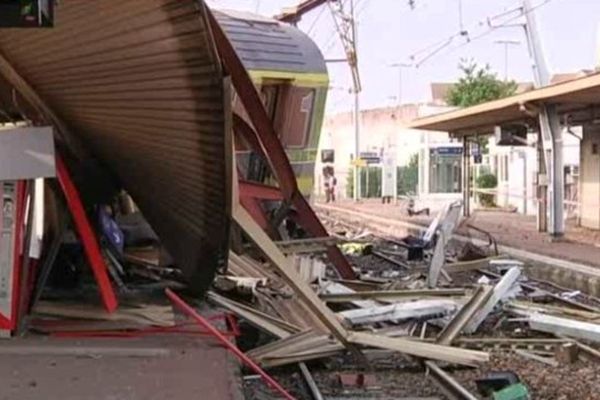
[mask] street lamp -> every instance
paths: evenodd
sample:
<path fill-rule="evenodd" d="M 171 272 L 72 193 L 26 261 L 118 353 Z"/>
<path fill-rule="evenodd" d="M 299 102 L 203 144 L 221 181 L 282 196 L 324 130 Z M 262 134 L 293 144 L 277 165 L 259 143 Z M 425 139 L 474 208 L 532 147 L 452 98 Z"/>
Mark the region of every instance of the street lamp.
<path fill-rule="evenodd" d="M 501 39 L 503 40 L 496 40 L 495 43 L 498 44 L 504 45 L 504 69 L 505 81 L 508 81 L 508 49 L 510 45 L 520 45 L 521 42 L 517 40 Z"/>

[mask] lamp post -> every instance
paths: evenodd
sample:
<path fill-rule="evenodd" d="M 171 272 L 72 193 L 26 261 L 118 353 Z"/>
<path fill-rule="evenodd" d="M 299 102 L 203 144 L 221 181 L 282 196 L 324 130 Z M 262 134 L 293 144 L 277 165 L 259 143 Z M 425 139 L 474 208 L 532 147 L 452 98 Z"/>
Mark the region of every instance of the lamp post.
<path fill-rule="evenodd" d="M 496 44 L 500 44 L 504 46 L 504 76 L 505 74 L 504 80 L 508 82 L 508 54 L 509 46 L 514 45 L 520 45 L 520 41 L 516 40 L 502 39 L 503 40 L 499 40 L 495 41 Z"/>

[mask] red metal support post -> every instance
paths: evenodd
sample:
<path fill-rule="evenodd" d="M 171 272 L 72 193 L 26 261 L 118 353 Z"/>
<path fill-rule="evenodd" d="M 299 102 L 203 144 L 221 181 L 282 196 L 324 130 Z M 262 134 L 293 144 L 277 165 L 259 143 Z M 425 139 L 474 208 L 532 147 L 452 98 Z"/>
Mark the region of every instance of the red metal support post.
<path fill-rule="evenodd" d="M 84 208 L 79 194 L 62 159 L 57 154 L 56 161 L 56 168 L 58 180 L 66 199 L 68 207 L 73 217 L 73 219 L 83 245 L 86 256 L 90 265 L 99 288 L 101 297 L 106 311 L 110 313 L 115 311 L 118 305 L 116 297 L 108 275 L 108 269 L 101 253 L 97 238 L 92 228 Z"/>
<path fill-rule="evenodd" d="M 243 180 L 239 180 L 239 191 L 241 197 L 249 197 L 264 200 L 276 201 L 280 201 L 285 200 L 279 188 L 254 182 L 247 181 Z"/>
<path fill-rule="evenodd" d="M 291 400 L 295 400 L 295 398 L 291 395 L 276 381 L 269 375 L 264 370 L 245 354 L 207 320 L 170 289 L 166 289 L 165 293 L 172 302 L 176 306 L 186 314 L 196 321 L 198 324 L 204 328 L 213 336 L 226 348 L 230 351 L 245 364 L 255 372 L 261 376 L 269 386 L 278 392 L 286 399 Z"/>

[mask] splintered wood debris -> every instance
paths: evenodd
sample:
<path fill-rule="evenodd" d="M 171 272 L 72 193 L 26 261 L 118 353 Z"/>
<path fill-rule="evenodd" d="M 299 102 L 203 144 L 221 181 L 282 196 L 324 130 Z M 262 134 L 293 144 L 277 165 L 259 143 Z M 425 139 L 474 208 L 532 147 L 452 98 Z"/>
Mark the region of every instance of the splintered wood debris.
<path fill-rule="evenodd" d="M 598 335 L 600 312 L 594 298 L 578 295 L 583 303 L 575 299 L 564 299 L 557 293 L 527 277 L 523 263 L 490 253 L 482 259 L 460 261 L 450 239 L 456 225 L 441 216 L 433 230 L 421 261 L 407 261 L 397 238 L 387 239 L 361 231 L 359 241 L 352 245 L 351 224 L 343 224 L 342 232 L 336 231 L 335 221 L 328 223 L 333 236 L 312 241 L 308 239 L 273 242 L 241 208 L 234 212 L 234 218 L 255 247 L 246 245 L 244 254 L 231 253 L 228 265 L 207 299 L 232 313 L 262 334 L 256 339 L 247 341 L 245 347 L 248 356 L 264 368 L 269 368 L 284 381 L 287 371 L 276 367 L 296 366 L 310 385 L 322 388 L 323 374 L 336 374 L 334 365 L 343 359 L 343 370 L 379 369 L 383 365 L 412 365 L 413 371 L 425 371 L 442 393 L 458 393 L 464 398 L 478 398 L 472 381 L 464 381 L 454 367 L 474 367 L 473 373 L 492 370 L 498 353 L 511 355 L 516 367 L 526 359 L 535 368 L 559 368 L 566 362 L 578 365 L 596 361 Z M 357 280 L 341 280 L 322 256 L 328 244 L 343 242 L 357 273 Z M 438 271 L 432 271 L 437 239 L 443 241 L 442 264 Z M 400 262 L 394 264 L 374 255 L 376 251 Z M 377 264 L 376 273 L 371 273 L 369 259 Z M 341 392 L 327 391 L 327 395 L 340 397 Z M 448 238 L 437 236 L 443 226 Z M 381 389 L 394 394 L 393 387 Z M 520 377 L 527 384 L 528 376 Z"/>

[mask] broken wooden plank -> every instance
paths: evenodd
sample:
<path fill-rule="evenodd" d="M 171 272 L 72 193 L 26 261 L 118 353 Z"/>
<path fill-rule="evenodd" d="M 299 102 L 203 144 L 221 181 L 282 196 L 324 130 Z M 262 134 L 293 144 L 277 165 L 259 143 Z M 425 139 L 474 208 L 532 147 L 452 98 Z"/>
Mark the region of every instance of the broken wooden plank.
<path fill-rule="evenodd" d="M 444 232 L 440 231 L 439 235 L 433 250 L 433 254 L 430 260 L 429 269 L 427 277 L 427 284 L 429 288 L 435 288 L 437 284 L 441 270 L 445 263 L 445 243 Z"/>
<path fill-rule="evenodd" d="M 464 365 L 474 366 L 489 361 L 489 354 L 481 351 L 469 350 L 429 343 L 416 340 L 410 340 L 399 338 L 389 338 L 377 335 L 359 332 L 352 332 L 347 339 L 353 343 L 373 347 L 391 350 L 418 357 L 442 361 Z"/>
<path fill-rule="evenodd" d="M 446 254 L 446 247 L 452 236 L 460 218 L 460 211 L 462 208 L 462 201 L 449 202 L 438 215 L 439 221 L 439 229 L 436 230 L 437 234 L 437 238 L 432 257 L 430 261 L 427 283 L 430 288 L 436 287 L 441 271 L 445 264 Z M 430 234 L 429 228 L 425 235 Z M 431 240 L 432 236 L 431 234 L 428 240 Z"/>
<path fill-rule="evenodd" d="M 534 313 L 529 316 L 529 324 L 531 329 L 558 335 L 562 335 L 591 341 L 600 342 L 600 325 L 598 324 L 553 316 L 536 313 Z"/>
<path fill-rule="evenodd" d="M 456 302 L 452 300 L 442 299 L 431 299 L 427 300 L 419 300 L 411 302 L 406 302 L 368 308 L 350 310 L 341 312 L 337 314 L 353 325 L 386 321 L 399 321 L 413 318 L 436 317 L 441 317 L 449 314 L 456 310 L 458 306 Z"/>
<path fill-rule="evenodd" d="M 301 362 L 332 356 L 344 351 L 344 346 L 339 342 L 333 339 L 328 335 L 309 330 L 282 339 L 254 349 L 246 354 L 266 368 Z"/>
<path fill-rule="evenodd" d="M 470 320 L 464 328 L 464 332 L 471 334 L 477 330 L 481 324 L 493 310 L 496 305 L 503 300 L 517 282 L 521 274 L 521 269 L 518 267 L 513 267 L 505 273 L 500 280 L 495 286 L 492 294 L 487 301 Z"/>
<path fill-rule="evenodd" d="M 507 304 L 507 309 L 524 312 L 528 315 L 535 312 L 565 317 L 571 317 L 593 321 L 600 320 L 600 313 L 593 312 L 570 308 L 546 304 L 518 301 L 513 300 Z"/>
<path fill-rule="evenodd" d="M 407 264 L 399 260 L 393 258 L 386 255 L 381 252 L 376 251 L 372 251 L 372 255 L 373 255 L 390 263 L 400 267 L 407 270 L 410 270 L 410 266 Z"/>
<path fill-rule="evenodd" d="M 254 348 L 246 353 L 253 358 L 259 358 L 268 354 L 283 354 L 287 352 L 291 353 L 293 352 L 302 351 L 312 347 L 318 347 L 324 344 L 332 341 L 332 339 L 325 334 L 310 329 L 283 337 L 279 340 Z"/>
<path fill-rule="evenodd" d="M 129 306 L 121 305 L 119 309 L 112 313 L 108 313 L 102 308 L 80 304 L 70 303 L 46 302 L 38 302 L 32 313 L 37 314 L 76 319 L 133 322 L 143 325 L 148 325 L 168 327 L 174 325 L 174 316 L 172 306 L 165 306 L 142 304 L 135 306 Z"/>
<path fill-rule="evenodd" d="M 437 338 L 437 343 L 446 345 L 450 345 L 468 323 L 478 310 L 482 308 L 485 303 L 489 300 L 492 295 L 493 290 L 491 286 L 486 285 L 478 287 L 475 293 L 465 305 L 458 311 L 454 317 L 444 328 Z"/>
<path fill-rule="evenodd" d="M 262 229 L 253 219 L 243 207 L 236 203 L 233 207 L 233 217 L 235 221 L 272 263 L 274 268 L 276 268 L 289 286 L 293 288 L 294 290 L 307 306 L 315 315 L 330 331 L 334 336 L 344 344 L 348 344 L 346 337 L 348 333 L 334 315 L 318 297 L 314 291 L 304 282 L 301 279 L 295 271 L 291 263 Z"/>
<path fill-rule="evenodd" d="M 461 297 L 466 295 L 468 289 L 460 288 L 450 288 L 446 289 L 434 289 L 398 290 L 354 291 L 351 293 L 342 293 L 338 294 L 328 293 L 322 293 L 318 295 L 323 301 L 331 303 L 350 302 L 357 300 L 374 300 L 379 302 L 392 303 L 400 301 L 407 301 L 417 299 L 421 299 L 445 297 Z"/>
<path fill-rule="evenodd" d="M 246 320 L 257 328 L 264 330 L 273 335 L 279 338 L 290 336 L 291 334 L 299 332 L 299 328 L 285 321 L 259 311 L 240 303 L 225 298 L 213 292 L 208 292 L 208 300 L 232 312 L 238 316 Z"/>
<path fill-rule="evenodd" d="M 554 367 L 558 367 L 559 363 L 553 358 L 547 357 L 543 357 L 525 350 L 518 349 L 514 349 L 513 351 L 514 353 L 530 360 L 533 360 Z"/>

